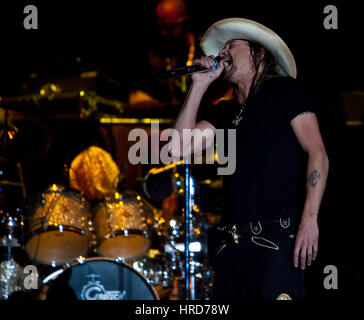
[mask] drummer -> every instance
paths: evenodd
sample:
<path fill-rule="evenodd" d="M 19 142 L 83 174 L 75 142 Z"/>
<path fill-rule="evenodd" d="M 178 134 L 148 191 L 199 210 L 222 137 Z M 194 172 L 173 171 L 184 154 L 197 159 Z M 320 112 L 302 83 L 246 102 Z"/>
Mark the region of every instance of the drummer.
<path fill-rule="evenodd" d="M 191 65 L 197 53 L 198 47 L 195 34 L 191 31 L 190 27 L 188 10 L 184 0 L 160 0 L 155 7 L 155 17 L 157 24 L 158 33 L 156 37 L 152 37 L 152 43 L 148 46 L 150 47 L 145 56 L 141 57 L 137 64 L 133 65 L 132 73 L 137 76 L 133 79 L 128 79 L 129 84 L 131 84 L 129 98 L 129 105 L 136 109 L 141 109 L 174 105 L 181 105 L 187 92 L 187 77 L 175 79 L 165 79 L 161 76 L 166 71 L 180 66 Z"/>
<path fill-rule="evenodd" d="M 69 183 L 71 188 L 83 193 L 86 198 L 91 204 L 95 204 L 103 199 L 107 195 L 115 193 L 121 180 L 121 175 L 118 167 L 110 154 L 101 148 L 96 146 L 90 146 L 75 157 L 71 164 L 69 172 Z"/>

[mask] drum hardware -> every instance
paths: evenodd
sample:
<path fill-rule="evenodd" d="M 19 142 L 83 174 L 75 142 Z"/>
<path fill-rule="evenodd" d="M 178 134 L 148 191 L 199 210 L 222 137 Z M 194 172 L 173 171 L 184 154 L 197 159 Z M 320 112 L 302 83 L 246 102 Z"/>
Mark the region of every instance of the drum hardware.
<path fill-rule="evenodd" d="M 23 284 L 24 280 L 24 276 L 23 267 L 16 262 L 9 252 L 9 258 L 0 262 L 0 300 L 8 300 L 13 293 L 20 291 L 24 291 L 24 286 Z M 10 252 L 9 247 L 8 246 L 8 250 Z"/>
<path fill-rule="evenodd" d="M 184 206 L 181 217 L 177 216 L 169 220 L 164 218 L 163 213 L 156 224 L 156 228 L 160 236 L 162 236 L 165 242 L 164 249 L 165 253 L 168 253 L 171 261 L 170 269 L 184 281 L 184 287 L 190 289 L 184 291 L 186 300 L 192 300 L 202 296 L 206 296 L 211 291 L 212 281 L 210 276 L 205 279 L 207 284 L 203 283 L 202 279 L 198 276 L 203 265 L 208 270 L 207 251 L 207 241 L 204 237 L 206 233 L 206 221 L 198 221 L 202 217 L 197 204 L 196 198 L 197 192 L 197 186 L 195 178 L 191 175 L 191 167 L 186 159 L 179 163 L 151 169 L 144 178 L 143 187 L 145 194 L 152 200 L 160 200 L 159 190 L 166 197 L 172 192 L 179 196 L 184 195 Z M 213 183 L 207 180 L 201 183 Z"/>
<path fill-rule="evenodd" d="M 17 262 L 18 255 L 22 245 L 22 229 L 24 225 L 22 216 L 19 214 L 20 210 L 15 214 L 11 214 L 7 211 L 0 210 L 0 300 L 8 300 L 13 293 L 24 290 L 23 282 L 24 278 L 23 267 Z"/>
<path fill-rule="evenodd" d="M 158 232 L 164 234 L 167 245 L 167 249 L 171 255 L 172 263 L 172 270 L 179 271 L 185 283 L 185 288 L 186 300 L 195 299 L 196 293 L 195 266 L 196 262 L 194 254 L 190 250 L 191 236 L 194 232 L 195 217 L 193 215 L 193 209 L 196 205 L 194 198 L 196 194 L 196 188 L 195 181 L 191 175 L 190 166 L 185 158 L 184 162 L 150 170 L 145 178 L 143 187 L 145 192 L 149 198 L 154 199 L 156 192 L 152 186 L 158 186 L 163 181 L 167 184 L 166 197 L 173 192 L 180 194 L 184 194 L 185 198 L 184 217 L 184 251 L 177 248 L 180 244 L 176 241 L 182 234 L 182 223 L 178 223 L 178 219 L 172 219 L 168 221 L 169 225 L 164 232 Z M 177 165 L 184 163 L 184 177 L 177 172 Z M 184 260 L 180 257 L 184 253 Z"/>
<path fill-rule="evenodd" d="M 18 182 L 11 181 L 5 180 L 0 180 L 0 185 L 7 185 L 11 186 L 20 187 L 25 186 L 25 184 Z"/>
<path fill-rule="evenodd" d="M 135 260 L 129 263 L 128 264 L 145 277 L 150 285 L 154 286 L 159 286 L 165 288 L 171 287 L 174 276 L 173 271 L 169 265 L 170 258 L 168 254 L 158 252 L 158 254 L 155 253 L 151 255 L 150 254 L 143 257 L 141 259 Z"/>
<path fill-rule="evenodd" d="M 144 178 L 143 183 L 143 190 L 146 195 L 150 199 L 157 201 L 163 200 L 169 196 L 172 192 L 179 194 L 183 194 L 183 175 L 180 175 L 177 171 L 178 167 L 182 165 L 184 161 L 179 161 L 181 162 L 171 164 L 160 168 L 153 168 L 148 172 Z"/>
<path fill-rule="evenodd" d="M 9 215 L 9 212 L 5 212 L 2 210 L 0 210 L 1 233 L 0 244 L 1 246 L 10 247 L 20 247 L 21 245 L 21 232 L 15 230 L 18 228 L 23 228 L 24 224 L 22 217 Z"/>

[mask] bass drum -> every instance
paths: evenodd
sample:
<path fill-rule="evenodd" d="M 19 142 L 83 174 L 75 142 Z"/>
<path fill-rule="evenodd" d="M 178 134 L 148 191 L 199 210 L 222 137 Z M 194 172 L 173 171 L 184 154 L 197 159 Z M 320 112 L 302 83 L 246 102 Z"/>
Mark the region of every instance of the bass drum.
<path fill-rule="evenodd" d="M 60 301 L 67 300 L 159 300 L 158 294 L 155 291 L 148 283 L 146 279 L 132 268 L 124 264 L 111 259 L 103 258 L 90 258 L 86 259 L 81 259 L 76 263 L 69 267 L 57 271 L 46 277 L 43 281 L 44 286 L 39 297 L 40 300 L 56 300 Z"/>

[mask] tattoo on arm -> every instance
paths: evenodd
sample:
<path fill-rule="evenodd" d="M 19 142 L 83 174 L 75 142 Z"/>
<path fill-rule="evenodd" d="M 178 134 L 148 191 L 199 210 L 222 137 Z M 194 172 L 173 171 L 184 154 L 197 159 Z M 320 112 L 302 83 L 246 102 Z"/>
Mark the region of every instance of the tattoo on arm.
<path fill-rule="evenodd" d="M 311 174 L 309 176 L 307 180 L 309 184 L 313 187 L 315 187 L 317 183 L 320 178 L 320 174 L 316 169 L 314 170 L 313 170 Z"/>

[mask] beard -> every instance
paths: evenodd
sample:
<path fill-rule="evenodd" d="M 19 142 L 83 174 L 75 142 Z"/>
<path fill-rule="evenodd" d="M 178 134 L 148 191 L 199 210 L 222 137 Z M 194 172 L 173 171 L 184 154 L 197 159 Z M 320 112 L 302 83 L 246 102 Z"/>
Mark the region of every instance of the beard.
<path fill-rule="evenodd" d="M 234 66 L 232 66 L 232 60 L 231 58 L 227 60 L 226 59 L 227 64 L 226 66 L 224 62 L 224 69 L 221 74 L 221 79 L 227 82 L 231 82 L 232 80 L 232 74 L 234 70 Z"/>
<path fill-rule="evenodd" d="M 231 83 L 233 82 L 233 69 L 232 69 L 228 71 L 225 69 L 224 69 L 221 75 L 221 78 L 224 82 Z"/>

